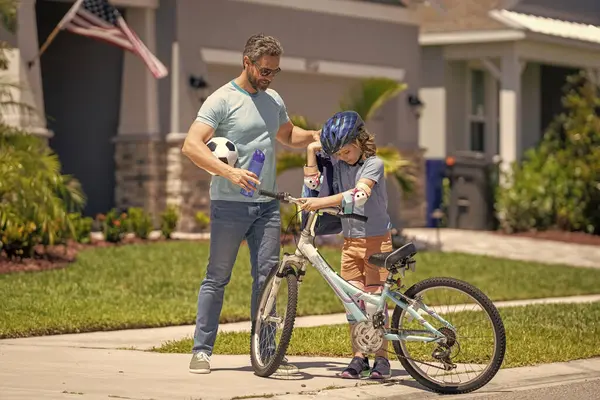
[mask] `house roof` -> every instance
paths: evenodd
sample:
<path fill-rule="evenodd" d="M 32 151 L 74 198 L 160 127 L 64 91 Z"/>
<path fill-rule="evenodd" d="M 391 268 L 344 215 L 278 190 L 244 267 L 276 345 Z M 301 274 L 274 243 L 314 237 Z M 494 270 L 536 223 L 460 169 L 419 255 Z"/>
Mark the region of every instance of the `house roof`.
<path fill-rule="evenodd" d="M 420 4 L 416 10 L 421 21 L 421 33 L 438 33 L 464 31 L 497 30 L 505 30 L 507 26 L 488 15 L 490 11 L 496 9 L 503 8 L 505 4 L 505 0 L 443 0 L 442 2 L 445 12 L 440 12 L 437 8 L 428 6 L 424 4 Z"/>
<path fill-rule="evenodd" d="M 491 12 L 491 16 L 498 21 L 502 22 L 513 28 L 527 30 L 533 32 L 554 36 L 596 43 L 600 43 L 600 27 L 592 25 L 578 23 L 548 18 L 505 10 L 497 10 Z"/>
<path fill-rule="evenodd" d="M 529 32 L 598 44 L 600 44 L 600 27 L 598 26 L 552 18 L 543 17 L 505 9 L 510 3 L 505 0 L 442 0 L 446 12 L 441 12 L 437 9 L 424 5 L 420 5 L 417 10 L 422 22 L 421 26 L 422 42 L 433 44 L 458 40 L 462 42 L 474 40 L 473 35 L 481 36 L 475 41 L 502 40 L 515 40 L 515 38 L 525 38 L 524 34 Z M 442 40 L 442 36 L 447 38 Z"/>

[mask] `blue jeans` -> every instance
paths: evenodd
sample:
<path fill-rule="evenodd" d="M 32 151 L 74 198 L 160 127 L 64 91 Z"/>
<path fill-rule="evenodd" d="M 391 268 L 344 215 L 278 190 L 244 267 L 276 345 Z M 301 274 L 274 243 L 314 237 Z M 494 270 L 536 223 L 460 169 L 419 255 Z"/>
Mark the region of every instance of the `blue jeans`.
<path fill-rule="evenodd" d="M 229 283 L 232 271 L 242 240 L 246 239 L 249 247 L 251 264 L 251 274 L 253 281 L 251 299 L 251 320 L 254 320 L 260 292 L 270 271 L 278 265 L 280 250 L 280 229 L 281 223 L 279 201 L 257 202 L 251 203 L 213 200 L 210 207 L 211 228 L 210 252 L 206 275 L 200 287 L 198 298 L 196 324 L 192 353 L 202 351 L 208 355 L 212 354 L 223 304 L 225 286 Z"/>

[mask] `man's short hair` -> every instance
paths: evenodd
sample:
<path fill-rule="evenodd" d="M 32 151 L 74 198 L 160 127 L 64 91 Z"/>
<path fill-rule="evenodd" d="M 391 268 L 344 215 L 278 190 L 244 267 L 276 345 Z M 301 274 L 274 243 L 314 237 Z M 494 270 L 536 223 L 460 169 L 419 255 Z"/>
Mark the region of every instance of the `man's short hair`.
<path fill-rule="evenodd" d="M 262 34 L 256 34 L 250 37 L 247 41 L 243 52 L 243 56 L 248 56 L 253 61 L 258 61 L 261 57 L 266 55 L 271 56 L 281 56 L 283 53 L 283 49 L 280 42 L 274 37 L 265 35 L 261 33 Z"/>

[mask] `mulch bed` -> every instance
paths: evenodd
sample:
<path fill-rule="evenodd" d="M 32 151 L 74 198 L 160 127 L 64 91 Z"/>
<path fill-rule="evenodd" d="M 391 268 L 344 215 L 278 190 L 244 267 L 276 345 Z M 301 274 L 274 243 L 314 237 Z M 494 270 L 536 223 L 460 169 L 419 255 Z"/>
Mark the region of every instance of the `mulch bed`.
<path fill-rule="evenodd" d="M 500 235 L 516 237 L 522 237 L 534 239 L 541 239 L 561 242 L 596 246 L 600 246 L 600 235 L 594 235 L 581 232 L 570 232 L 554 230 L 549 230 L 547 231 L 537 231 L 513 233 L 508 233 L 500 231 L 494 232 Z"/>

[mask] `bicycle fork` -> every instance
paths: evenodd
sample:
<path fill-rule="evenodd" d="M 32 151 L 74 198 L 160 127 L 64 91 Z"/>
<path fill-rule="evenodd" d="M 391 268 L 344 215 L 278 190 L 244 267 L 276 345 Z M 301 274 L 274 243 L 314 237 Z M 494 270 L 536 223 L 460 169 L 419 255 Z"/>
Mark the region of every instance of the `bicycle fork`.
<path fill-rule="evenodd" d="M 270 315 L 277 296 L 282 279 L 284 279 L 288 273 L 288 269 L 292 268 L 291 265 L 296 266 L 296 274 L 298 277 L 298 285 L 302 283 L 302 278 L 305 274 L 306 268 L 305 262 L 296 255 L 292 255 L 285 253 L 278 267 L 271 285 L 271 289 L 268 296 L 265 306 L 262 311 L 260 318 L 269 322 L 281 323 L 280 318 L 275 318 Z"/>

